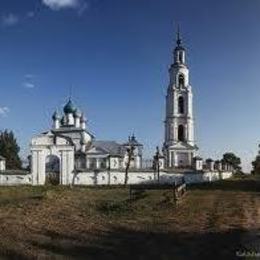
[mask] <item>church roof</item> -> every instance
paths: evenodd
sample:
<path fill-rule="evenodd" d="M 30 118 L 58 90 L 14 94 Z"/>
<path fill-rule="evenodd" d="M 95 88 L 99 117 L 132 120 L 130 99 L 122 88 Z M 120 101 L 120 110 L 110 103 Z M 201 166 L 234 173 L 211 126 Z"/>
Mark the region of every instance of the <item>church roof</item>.
<path fill-rule="evenodd" d="M 196 156 L 192 159 L 197 160 L 203 160 L 203 158 L 198 156 Z"/>
<path fill-rule="evenodd" d="M 106 141 L 100 140 L 96 140 L 92 142 L 92 147 L 95 147 L 100 150 L 104 151 L 113 156 L 123 156 L 125 152 L 125 148 L 120 144 L 114 141 Z"/>
<path fill-rule="evenodd" d="M 175 144 L 170 146 L 170 147 L 175 149 L 178 150 L 186 150 L 184 149 L 191 150 L 198 150 L 198 147 L 195 145 L 193 146 L 187 143 L 183 142 L 179 142 Z"/>

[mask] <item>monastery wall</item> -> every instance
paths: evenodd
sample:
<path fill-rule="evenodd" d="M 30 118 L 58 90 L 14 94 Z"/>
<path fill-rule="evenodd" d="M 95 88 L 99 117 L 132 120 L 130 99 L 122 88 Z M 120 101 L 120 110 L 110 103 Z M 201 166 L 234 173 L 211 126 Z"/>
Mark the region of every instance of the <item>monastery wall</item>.
<path fill-rule="evenodd" d="M 115 172 L 117 171 L 109 172 L 105 171 L 103 172 L 82 172 L 77 174 L 73 179 L 73 183 L 76 185 L 124 185 L 125 172 Z M 170 184 L 175 182 L 179 180 L 184 177 L 186 184 L 196 183 L 211 182 L 232 177 L 232 172 L 223 172 L 213 171 L 215 172 L 193 173 L 184 174 L 176 173 L 172 173 L 160 172 L 160 183 L 164 184 L 166 183 Z M 128 184 L 142 184 L 157 183 L 158 179 L 157 175 L 153 172 L 129 172 Z"/>
<path fill-rule="evenodd" d="M 0 174 L 0 185 L 3 186 L 8 186 L 25 185 L 32 185 L 32 176 L 31 174 L 23 175 L 25 174 L 21 175 L 17 174 L 17 175 L 4 174 Z"/>
<path fill-rule="evenodd" d="M 75 185 L 124 185 L 125 172 L 113 171 L 110 172 L 106 171 L 101 172 L 81 172 L 71 176 L 70 180 Z M 160 183 L 163 184 L 167 183 L 170 184 L 180 180 L 183 176 L 187 184 L 196 183 L 211 182 L 232 177 L 232 172 L 220 172 L 214 171 L 216 172 L 192 173 L 183 174 L 177 173 L 172 173 L 160 172 Z M 12 175 L 0 174 L 0 186 L 32 185 L 32 174 L 22 175 Z M 129 172 L 128 184 L 142 184 L 157 183 L 158 181 L 157 175 L 153 172 Z"/>

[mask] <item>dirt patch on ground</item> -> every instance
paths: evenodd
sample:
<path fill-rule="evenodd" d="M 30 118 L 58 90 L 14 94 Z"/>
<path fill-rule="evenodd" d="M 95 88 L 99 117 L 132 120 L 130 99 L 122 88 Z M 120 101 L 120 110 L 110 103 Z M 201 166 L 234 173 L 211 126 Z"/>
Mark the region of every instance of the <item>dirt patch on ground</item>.
<path fill-rule="evenodd" d="M 260 231 L 260 184 L 258 179 L 247 178 L 249 179 L 236 179 L 205 185 L 195 186 L 190 189 L 179 205 L 175 205 L 166 191 L 149 191 L 141 198 L 135 201 L 129 201 L 128 189 L 120 188 L 104 188 L 100 189 L 77 187 L 72 189 L 61 187 L 33 187 L 1 188 L 0 195 L 0 255 L 7 259 L 108 259 L 169 259 L 222 258 L 235 259 L 237 250 L 258 250 Z"/>

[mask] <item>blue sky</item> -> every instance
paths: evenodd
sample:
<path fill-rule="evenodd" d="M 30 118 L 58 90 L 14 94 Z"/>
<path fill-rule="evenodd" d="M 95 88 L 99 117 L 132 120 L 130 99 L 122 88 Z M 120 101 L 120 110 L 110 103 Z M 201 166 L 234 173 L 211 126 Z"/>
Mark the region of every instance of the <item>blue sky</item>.
<path fill-rule="evenodd" d="M 188 58 L 194 95 L 194 105 L 196 124 L 196 137 L 202 156 L 217 158 L 227 151 L 233 151 L 242 157 L 244 169 L 249 169 L 251 162 L 257 151 L 257 144 L 260 138 L 260 116 L 258 112 L 260 105 L 260 0 L 231 0 L 227 1 L 203 0 L 184 0 L 180 1 L 170 0 L 43 0 L 1 0 L 0 7 L 1 24 L 0 29 L 0 129 L 8 128 L 14 130 L 21 146 L 23 155 L 27 154 L 30 138 L 51 126 L 51 115 L 56 108 L 62 109 L 69 95 L 70 86 L 73 86 L 73 100 L 87 114 L 89 130 L 99 139 L 124 141 L 130 133 L 135 132 L 139 140 L 144 143 L 147 157 L 153 153 L 156 145 L 162 145 L 164 131 L 163 126 L 165 103 L 165 96 L 168 83 L 168 67 L 172 61 L 172 51 L 174 47 L 176 23 L 180 22 L 184 43 L 188 50 Z"/>

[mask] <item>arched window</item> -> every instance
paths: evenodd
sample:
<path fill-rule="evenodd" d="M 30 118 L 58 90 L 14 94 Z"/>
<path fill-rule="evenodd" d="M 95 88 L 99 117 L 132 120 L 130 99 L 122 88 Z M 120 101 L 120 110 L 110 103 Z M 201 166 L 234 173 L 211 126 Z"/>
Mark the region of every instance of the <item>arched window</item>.
<path fill-rule="evenodd" d="M 183 125 L 179 125 L 178 128 L 178 140 L 180 141 L 184 141 L 184 129 Z"/>
<path fill-rule="evenodd" d="M 179 52 L 179 62 L 182 63 L 183 63 L 183 57 L 181 52 Z"/>
<path fill-rule="evenodd" d="M 184 99 L 181 95 L 178 100 L 178 113 L 183 114 L 184 112 Z"/>
<path fill-rule="evenodd" d="M 184 77 L 181 73 L 181 75 L 179 75 L 178 80 L 179 87 L 183 87 L 184 85 Z"/>
<path fill-rule="evenodd" d="M 88 159 L 89 161 L 89 169 L 93 170 L 96 169 L 97 163 L 96 158 L 90 158 Z"/>

